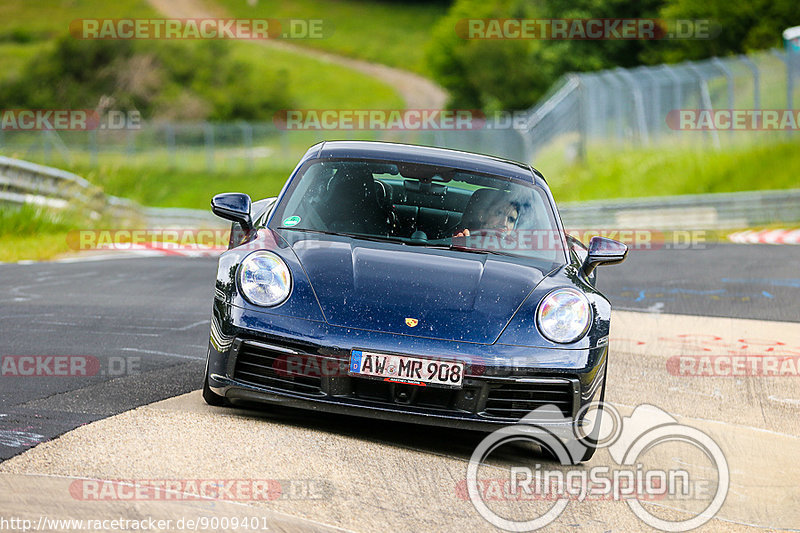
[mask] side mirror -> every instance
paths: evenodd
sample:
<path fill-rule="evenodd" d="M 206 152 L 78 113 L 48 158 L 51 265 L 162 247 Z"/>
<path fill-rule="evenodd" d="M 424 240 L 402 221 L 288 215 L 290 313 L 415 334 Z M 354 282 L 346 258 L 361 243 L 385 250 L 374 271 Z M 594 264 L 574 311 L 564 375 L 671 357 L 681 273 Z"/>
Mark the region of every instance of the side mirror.
<path fill-rule="evenodd" d="M 607 264 L 614 264 L 621 263 L 626 258 L 628 247 L 624 244 L 615 240 L 603 237 L 595 236 L 590 241 L 588 249 L 588 254 L 582 265 L 582 270 L 588 277 L 598 265 Z"/>
<path fill-rule="evenodd" d="M 219 217 L 239 223 L 246 232 L 252 229 L 251 206 L 251 199 L 247 194 L 239 193 L 224 193 L 213 196 L 211 203 L 212 212 Z"/>

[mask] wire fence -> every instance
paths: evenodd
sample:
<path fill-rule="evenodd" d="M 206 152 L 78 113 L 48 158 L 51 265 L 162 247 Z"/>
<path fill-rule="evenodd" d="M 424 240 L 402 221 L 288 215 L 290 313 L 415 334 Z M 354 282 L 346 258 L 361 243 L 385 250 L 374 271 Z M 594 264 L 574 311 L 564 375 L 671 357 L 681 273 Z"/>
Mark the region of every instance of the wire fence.
<path fill-rule="evenodd" d="M 162 165 L 166 168 L 196 169 L 210 172 L 255 170 L 264 165 L 291 167 L 310 146 L 324 140 L 376 140 L 436 146 L 488 154 L 521 161 L 527 158 L 526 142 L 520 131 L 511 128 L 504 130 L 476 129 L 467 131 L 449 130 L 286 130 L 273 123 L 241 123 L 143 123 L 140 128 L 123 130 L 61 131 L 48 130 L 35 132 L 7 131 L 0 134 L 0 152 L 6 155 L 47 164 L 92 168 L 104 163 L 116 163 L 124 160 L 126 164 Z"/>
<path fill-rule="evenodd" d="M 800 84 L 794 81 L 800 71 L 800 54 L 773 50 L 745 56 L 627 69 L 622 68 L 564 76 L 534 108 L 520 113 L 501 127 L 491 125 L 464 130 L 442 129 L 287 130 L 276 123 L 167 123 L 145 122 L 135 129 L 94 129 L 87 131 L 0 131 L 0 154 L 43 163 L 84 169 L 106 164 L 142 164 L 203 171 L 253 171 L 265 165 L 290 167 L 308 147 L 322 140 L 349 139 L 394 141 L 459 149 L 536 163 L 544 153 L 563 154 L 569 160 L 579 159 L 600 146 L 648 146 L 707 143 L 711 148 L 781 138 L 796 132 L 799 124 L 780 126 L 787 117 L 800 121 L 792 106 L 800 100 Z M 733 126 L 726 129 L 719 123 L 720 113 L 713 115 L 711 125 L 703 121 L 701 110 L 721 111 Z M 777 127 L 759 130 L 766 112 L 778 115 Z M 736 127 L 731 111 L 741 111 L 742 127 Z"/>
<path fill-rule="evenodd" d="M 714 147 L 770 140 L 795 133 L 800 125 L 794 103 L 800 101 L 800 85 L 794 81 L 800 71 L 800 54 L 771 50 L 766 52 L 700 61 L 626 69 L 619 68 L 589 73 L 567 75 L 557 82 L 546 98 L 530 111 L 524 129 L 529 158 L 533 159 L 544 150 L 557 148 L 565 150 L 568 157 L 581 158 L 597 144 L 612 144 L 631 146 L 652 146 L 670 143 L 685 144 L 707 143 Z"/>

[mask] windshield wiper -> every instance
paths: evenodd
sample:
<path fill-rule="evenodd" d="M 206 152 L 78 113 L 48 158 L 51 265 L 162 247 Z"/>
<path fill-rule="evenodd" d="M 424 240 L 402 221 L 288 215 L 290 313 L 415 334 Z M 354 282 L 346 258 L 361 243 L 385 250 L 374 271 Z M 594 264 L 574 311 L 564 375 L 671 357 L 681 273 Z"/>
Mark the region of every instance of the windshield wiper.
<path fill-rule="evenodd" d="M 431 244 L 426 241 L 418 240 L 404 240 L 400 238 L 385 236 L 374 235 L 343 232 L 336 232 L 316 229 L 279 226 L 277 229 L 289 230 L 310 233 L 317 233 L 327 235 L 339 236 L 378 242 L 385 242 L 396 243 L 411 246 L 418 246 L 435 249 L 463 251 L 468 253 L 487 254 L 497 255 L 511 257 L 526 257 L 523 255 L 498 250 L 484 249 L 451 244 L 447 245 L 441 244 Z"/>
<path fill-rule="evenodd" d="M 418 242 L 413 245 L 428 247 L 427 248 L 446 250 L 453 250 L 471 253 L 486 254 L 498 255 L 512 257 L 525 257 L 525 255 L 502 251 L 469 247 L 451 244 L 449 245 L 444 245 L 420 243 Z"/>
<path fill-rule="evenodd" d="M 289 230 L 310 233 L 317 233 L 327 235 L 339 236 L 365 240 L 377 242 L 389 242 L 406 244 L 400 239 L 385 236 L 342 232 L 335 232 L 331 231 L 305 228 L 287 227 L 279 226 L 277 229 Z"/>

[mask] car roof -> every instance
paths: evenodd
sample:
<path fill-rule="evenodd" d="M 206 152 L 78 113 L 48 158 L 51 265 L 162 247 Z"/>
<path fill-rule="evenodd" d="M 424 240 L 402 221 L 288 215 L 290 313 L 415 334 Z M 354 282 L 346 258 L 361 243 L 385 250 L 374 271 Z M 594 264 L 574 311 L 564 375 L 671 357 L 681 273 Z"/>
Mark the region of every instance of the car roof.
<path fill-rule="evenodd" d="M 436 147 L 373 141 L 325 141 L 311 147 L 303 159 L 371 159 L 429 164 L 495 175 L 530 183 L 544 184 L 544 178 L 528 165 L 492 156 Z"/>

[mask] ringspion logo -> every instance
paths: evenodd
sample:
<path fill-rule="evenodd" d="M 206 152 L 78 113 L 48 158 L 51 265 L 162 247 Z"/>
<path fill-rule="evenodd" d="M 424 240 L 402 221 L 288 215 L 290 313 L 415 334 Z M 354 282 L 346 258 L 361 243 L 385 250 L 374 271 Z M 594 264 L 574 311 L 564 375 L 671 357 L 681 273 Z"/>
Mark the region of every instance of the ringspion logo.
<path fill-rule="evenodd" d="M 624 501 L 634 515 L 647 525 L 663 531 L 689 531 L 703 525 L 715 516 L 725 502 L 730 484 L 730 472 L 725 455 L 720 447 L 709 435 L 694 427 L 680 423 L 665 411 L 655 406 L 645 404 L 637 406 L 630 416 L 624 417 L 609 403 L 593 403 L 585 405 L 574 419 L 554 417 L 552 413 L 560 411 L 556 406 L 544 406 L 532 411 L 516 424 L 503 427 L 486 436 L 475 449 L 468 464 L 465 482 L 456 484 L 456 495 L 466 495 L 480 515 L 493 526 L 508 531 L 533 531 L 549 525 L 559 518 L 571 501 L 600 500 Z M 537 463 L 533 468 L 527 465 L 510 467 L 508 478 L 500 483 L 479 476 L 479 469 L 499 447 L 515 442 L 528 442 L 549 451 L 562 466 L 572 465 L 590 447 L 607 449 L 613 465 L 563 469 Z M 684 442 L 703 455 L 710 464 L 694 475 L 680 465 L 676 468 L 651 468 L 644 465 L 643 458 L 657 447 L 671 454 Z M 545 513 L 532 506 L 528 518 L 501 516 L 486 503 L 493 501 L 531 501 L 536 500 L 555 501 Z M 642 503 L 664 499 L 676 503 L 687 500 L 696 503 L 675 521 L 662 518 Z M 587 431 L 585 414 L 594 419 L 589 426 L 599 423 L 595 415 L 602 411 L 604 423 L 601 418 L 599 430 L 594 437 Z M 558 436 L 554 430 L 561 422 L 566 430 L 572 432 L 572 437 Z"/>

